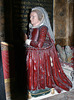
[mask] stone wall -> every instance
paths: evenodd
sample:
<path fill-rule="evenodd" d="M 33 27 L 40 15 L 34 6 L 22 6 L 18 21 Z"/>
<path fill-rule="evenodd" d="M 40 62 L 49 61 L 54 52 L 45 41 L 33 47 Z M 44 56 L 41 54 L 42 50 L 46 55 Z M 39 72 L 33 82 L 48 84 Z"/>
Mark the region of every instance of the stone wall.
<path fill-rule="evenodd" d="M 9 43 L 13 43 L 15 41 L 19 41 L 20 38 L 22 42 L 23 33 L 26 33 L 27 31 L 27 27 L 29 20 L 29 13 L 31 8 L 36 6 L 40 6 L 44 7 L 47 11 L 49 16 L 52 27 L 53 27 L 53 0 L 6 0 L 8 1 L 4 0 L 1 0 L 0 3 L 0 10 L 1 8 L 0 13 L 0 23 L 1 21 L 0 28 L 0 41 L 4 41 Z"/>
<path fill-rule="evenodd" d="M 1 0 L 0 3 L 0 23 L 1 21 L 0 26 L 0 41 L 4 41 L 12 43 L 15 41 L 19 41 L 21 39 L 22 41 L 23 37 L 23 34 L 27 32 L 27 27 L 29 19 L 28 16 L 29 12 L 31 8 L 36 6 L 40 6 L 44 7 L 47 11 L 50 19 L 51 25 L 53 29 L 55 35 L 56 43 L 56 44 L 60 44 L 62 46 L 68 45 L 73 46 L 74 44 L 73 40 L 74 34 L 74 13 L 73 15 L 74 11 L 74 2 L 73 0 L 7 0 L 8 1 L 4 0 Z M 53 9 L 53 5 L 54 7 L 54 11 Z M 53 3 L 53 1 L 54 1 L 54 6 Z M 53 15 L 54 13 L 54 17 Z"/>
<path fill-rule="evenodd" d="M 4 11 L 3 0 L 0 0 L 0 41 L 3 41 L 4 39 Z"/>
<path fill-rule="evenodd" d="M 45 8 L 48 13 L 50 21 L 50 22 L 53 28 L 53 0 L 13 0 L 13 8 L 12 6 L 13 10 L 13 20 L 12 18 L 13 22 L 13 27 L 14 39 L 15 41 L 17 37 L 17 43 L 20 39 L 23 40 L 22 38 L 24 33 L 27 33 L 28 26 L 29 20 L 29 15 L 31 8 L 38 6 L 40 6 L 44 8 Z"/>
<path fill-rule="evenodd" d="M 4 0 L 0 0 L 0 23 L 1 21 L 0 28 L 0 41 L 12 42 L 11 41 L 13 40 L 12 27 L 12 0 L 6 0 L 8 1 Z"/>
<path fill-rule="evenodd" d="M 60 44 L 62 46 L 68 45 L 73 46 L 74 45 L 73 40 L 74 35 L 73 28 L 74 22 L 73 24 L 74 17 L 73 13 L 74 5 L 73 7 L 74 3 L 73 0 L 54 0 L 54 24 L 53 24 L 55 36 L 56 42 L 56 44 Z"/>

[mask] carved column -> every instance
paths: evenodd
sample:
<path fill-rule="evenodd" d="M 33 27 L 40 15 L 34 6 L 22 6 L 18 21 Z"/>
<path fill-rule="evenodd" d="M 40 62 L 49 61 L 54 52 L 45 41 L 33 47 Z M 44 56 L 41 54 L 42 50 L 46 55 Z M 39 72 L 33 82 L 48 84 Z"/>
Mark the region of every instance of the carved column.
<path fill-rule="evenodd" d="M 68 8 L 69 12 L 69 30 L 68 41 L 68 45 L 74 46 L 74 39 L 73 41 L 74 37 L 74 1 L 72 0 L 69 2 L 69 10 Z"/>
<path fill-rule="evenodd" d="M 70 45 L 68 46 L 73 46 L 74 45 L 73 42 L 73 19 L 74 21 L 73 16 L 74 16 L 73 13 L 73 0 L 54 0 L 54 17 L 53 15 L 54 21 L 53 28 L 55 36 L 56 44 L 60 44 L 61 46 Z"/>

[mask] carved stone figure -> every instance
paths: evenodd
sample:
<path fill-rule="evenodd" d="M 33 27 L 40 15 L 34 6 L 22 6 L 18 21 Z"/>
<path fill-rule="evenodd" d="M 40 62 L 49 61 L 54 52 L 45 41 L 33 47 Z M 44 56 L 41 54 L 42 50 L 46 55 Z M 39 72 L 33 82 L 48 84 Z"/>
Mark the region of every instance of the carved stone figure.
<path fill-rule="evenodd" d="M 71 46 L 65 46 L 66 59 L 69 64 L 71 61 L 72 56 L 73 58 L 73 52 L 70 47 Z"/>
<path fill-rule="evenodd" d="M 50 23 L 47 12 L 46 12 L 44 8 L 40 7 L 36 7 L 34 8 L 33 8 L 30 14 L 30 19 L 31 23 L 29 25 L 29 32 L 27 36 L 25 34 L 26 53 L 27 51 L 26 60 L 27 77 L 28 83 L 28 89 L 32 96 L 38 96 L 40 95 L 49 93 L 51 90 L 51 88 L 55 88 L 59 94 L 62 90 L 70 91 L 69 90 L 72 86 L 72 84 L 70 80 L 68 79 L 63 70 L 60 63 L 57 52 L 56 53 L 55 42 L 54 35 L 52 31 Z"/>
<path fill-rule="evenodd" d="M 73 52 L 70 47 L 71 46 L 65 46 L 64 49 L 58 44 L 57 43 L 56 48 L 59 54 L 61 59 L 62 59 L 63 62 L 67 62 L 70 63 L 71 61 L 72 56 L 73 58 Z"/>
<path fill-rule="evenodd" d="M 58 43 L 56 46 L 57 52 L 58 50 L 59 55 L 63 62 L 66 62 L 66 55 L 64 50 Z"/>

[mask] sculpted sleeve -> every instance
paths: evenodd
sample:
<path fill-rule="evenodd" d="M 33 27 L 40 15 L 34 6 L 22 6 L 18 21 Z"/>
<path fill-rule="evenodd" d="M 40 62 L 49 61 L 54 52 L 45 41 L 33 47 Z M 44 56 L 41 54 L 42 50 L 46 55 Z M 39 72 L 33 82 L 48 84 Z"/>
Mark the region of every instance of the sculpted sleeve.
<path fill-rule="evenodd" d="M 38 41 L 31 41 L 30 45 L 37 48 L 37 47 L 40 48 L 43 46 L 44 42 L 46 37 L 47 31 L 48 30 L 46 26 L 44 26 L 40 28 L 39 34 Z"/>

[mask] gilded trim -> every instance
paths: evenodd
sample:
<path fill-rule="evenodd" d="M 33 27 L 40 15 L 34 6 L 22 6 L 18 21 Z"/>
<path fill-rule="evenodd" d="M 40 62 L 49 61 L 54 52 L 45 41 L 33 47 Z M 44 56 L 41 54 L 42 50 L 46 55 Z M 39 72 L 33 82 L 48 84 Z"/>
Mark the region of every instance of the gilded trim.
<path fill-rule="evenodd" d="M 5 83 L 10 82 L 10 78 L 6 79 L 4 79 L 4 81 Z"/>
<path fill-rule="evenodd" d="M 15 78 L 7 78 L 9 79 L 4 79 L 4 82 L 6 83 L 10 82 L 9 83 L 12 81 L 15 81 Z"/>
<path fill-rule="evenodd" d="M 43 94 L 51 91 L 49 90 L 47 91 L 35 94 L 30 93 L 33 95 L 36 95 Z"/>

